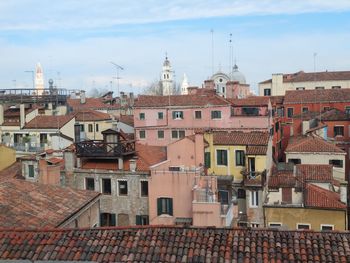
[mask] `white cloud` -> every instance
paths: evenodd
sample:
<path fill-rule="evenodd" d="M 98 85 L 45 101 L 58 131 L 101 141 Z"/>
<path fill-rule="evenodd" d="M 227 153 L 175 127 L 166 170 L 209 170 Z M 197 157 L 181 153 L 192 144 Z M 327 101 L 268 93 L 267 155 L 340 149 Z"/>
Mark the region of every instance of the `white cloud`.
<path fill-rule="evenodd" d="M 167 21 L 229 16 L 284 14 L 294 14 L 312 12 L 324 12 L 345 11 L 350 10 L 350 1 L 346 0 L 336 0 L 332 1 L 324 0 L 283 0 L 279 1 L 273 0 L 217 0 L 213 1 L 193 0 L 189 1 L 185 0 L 167 1 L 159 0 L 137 1 L 90 0 L 78 1 L 51 1 L 29 0 L 13 0 L 0 2 L 0 30 L 4 31 L 21 30 L 41 30 L 64 29 L 95 29 L 113 27 L 118 25 L 131 24 L 159 23 Z"/>

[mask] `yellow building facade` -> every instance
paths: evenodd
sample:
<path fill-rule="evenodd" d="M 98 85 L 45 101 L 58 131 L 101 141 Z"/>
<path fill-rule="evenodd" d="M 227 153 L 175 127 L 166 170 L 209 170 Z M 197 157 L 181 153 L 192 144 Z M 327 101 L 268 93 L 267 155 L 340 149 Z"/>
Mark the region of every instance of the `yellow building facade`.
<path fill-rule="evenodd" d="M 0 171 L 8 167 L 14 163 L 16 162 L 16 151 L 12 148 L 10 148 L 4 145 L 0 145 Z"/>

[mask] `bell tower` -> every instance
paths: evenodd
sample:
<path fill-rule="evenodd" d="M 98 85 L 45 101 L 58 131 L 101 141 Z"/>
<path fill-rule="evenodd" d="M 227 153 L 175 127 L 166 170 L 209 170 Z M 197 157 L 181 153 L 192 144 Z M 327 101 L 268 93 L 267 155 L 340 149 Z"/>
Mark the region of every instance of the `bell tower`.
<path fill-rule="evenodd" d="M 161 82 L 163 94 L 164 96 L 173 94 L 173 87 L 174 83 L 173 78 L 173 73 L 171 65 L 169 59 L 168 61 L 167 53 L 163 65 L 161 77 Z"/>
<path fill-rule="evenodd" d="M 37 90 L 37 94 L 42 96 L 44 87 L 44 82 L 43 71 L 40 63 L 37 63 L 35 73 L 35 89 Z"/>

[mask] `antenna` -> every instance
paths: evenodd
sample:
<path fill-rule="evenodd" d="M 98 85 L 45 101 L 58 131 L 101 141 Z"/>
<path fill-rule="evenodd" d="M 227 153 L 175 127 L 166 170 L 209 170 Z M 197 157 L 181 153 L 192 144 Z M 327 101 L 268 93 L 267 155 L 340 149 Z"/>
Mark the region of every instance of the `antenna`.
<path fill-rule="evenodd" d="M 120 70 L 124 70 L 125 69 L 121 66 L 111 61 L 110 63 L 115 66 L 116 70 L 117 87 L 117 96 L 120 96 L 119 91 L 119 79 L 120 81 L 119 72 Z"/>
<path fill-rule="evenodd" d="M 232 79 L 232 70 L 233 64 L 232 66 L 233 59 L 233 55 L 232 40 L 232 33 L 230 33 L 229 44 L 229 69 L 230 79 Z"/>
<path fill-rule="evenodd" d="M 210 30 L 211 34 L 211 41 L 212 57 L 212 76 L 214 73 L 214 30 L 212 29 Z"/>

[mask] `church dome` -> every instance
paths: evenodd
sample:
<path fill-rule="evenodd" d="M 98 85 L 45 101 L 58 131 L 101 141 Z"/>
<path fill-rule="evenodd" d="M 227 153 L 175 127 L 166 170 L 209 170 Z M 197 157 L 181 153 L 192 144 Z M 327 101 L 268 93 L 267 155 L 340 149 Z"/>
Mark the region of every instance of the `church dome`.
<path fill-rule="evenodd" d="M 236 81 L 240 83 L 241 84 L 246 84 L 246 79 L 244 75 L 240 72 L 238 70 L 238 66 L 235 64 L 233 68 L 233 70 L 231 74 L 231 79 L 232 81 Z"/>

